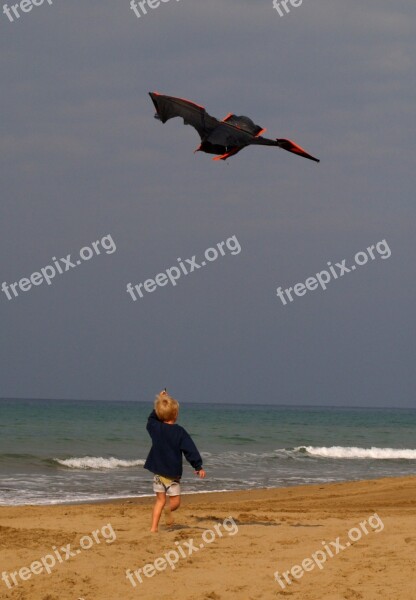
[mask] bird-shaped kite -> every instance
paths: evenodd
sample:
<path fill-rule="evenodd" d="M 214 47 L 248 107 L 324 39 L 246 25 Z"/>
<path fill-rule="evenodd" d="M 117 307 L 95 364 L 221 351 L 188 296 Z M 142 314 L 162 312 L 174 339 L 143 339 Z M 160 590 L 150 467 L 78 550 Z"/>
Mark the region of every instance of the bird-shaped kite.
<path fill-rule="evenodd" d="M 149 92 L 150 96 L 156 109 L 155 117 L 163 123 L 174 117 L 182 117 L 185 124 L 190 125 L 196 129 L 201 139 L 201 143 L 195 152 L 199 151 L 217 155 L 213 160 L 225 160 L 229 157 L 234 155 L 249 145 L 275 146 L 317 162 L 321 161 L 309 154 L 302 148 L 290 140 L 284 139 L 272 140 L 261 136 L 266 130 L 255 124 L 250 118 L 243 116 L 237 116 L 231 113 L 221 121 L 208 114 L 204 107 L 187 100 L 160 94 L 156 92 Z"/>

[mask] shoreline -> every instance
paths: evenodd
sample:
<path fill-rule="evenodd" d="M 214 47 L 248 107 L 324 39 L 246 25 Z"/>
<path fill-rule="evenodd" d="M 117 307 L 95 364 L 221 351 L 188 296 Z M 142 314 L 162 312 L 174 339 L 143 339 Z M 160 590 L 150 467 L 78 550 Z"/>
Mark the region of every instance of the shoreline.
<path fill-rule="evenodd" d="M 414 476 L 407 476 L 400 475 L 392 477 L 387 477 L 368 479 L 350 479 L 327 482 L 302 484 L 289 486 L 273 487 L 253 487 L 244 489 L 232 490 L 207 490 L 182 492 L 180 497 L 206 495 L 231 494 L 240 494 L 248 492 L 282 490 L 290 490 L 300 488 L 308 488 L 328 486 L 334 486 L 344 484 L 364 482 L 368 483 L 376 481 L 402 480 L 411 479 L 416 476 L 416 472 Z M 0 504 L 0 509 L 13 508 L 24 508 L 28 507 L 41 508 L 54 507 L 100 505 L 129 503 L 136 504 L 141 500 L 148 498 L 154 498 L 154 493 L 129 496 L 122 496 L 114 498 L 109 498 L 78 500 L 49 503 L 33 504 L 29 503 L 25 504 Z"/>
<path fill-rule="evenodd" d="M 363 482 L 368 483 L 375 481 L 404 480 L 416 477 L 416 472 L 415 475 L 398 475 L 395 477 L 379 477 L 372 479 L 346 479 L 338 481 L 333 481 L 317 483 L 307 483 L 303 484 L 277 487 L 256 487 L 234 490 L 205 490 L 186 492 L 181 493 L 181 498 L 188 496 L 197 496 L 209 494 L 237 494 L 283 490 L 289 490 L 301 488 L 321 488 L 324 486 L 332 486 L 351 483 L 351 484 Z M 154 499 L 154 492 L 147 494 L 141 494 L 138 496 L 122 496 L 115 498 L 100 498 L 96 500 L 91 499 L 85 500 L 74 500 L 50 503 L 34 504 L 29 503 L 25 504 L 0 504 L 0 509 L 11 508 L 25 508 L 29 507 L 38 508 L 43 508 L 65 506 L 90 506 L 113 504 L 121 504 L 125 503 L 138 504 L 140 500 L 144 500 L 149 498 Z"/>
<path fill-rule="evenodd" d="M 413 476 L 404 476 L 367 479 L 341 480 L 343 481 L 295 485 L 291 486 L 273 487 L 261 487 L 233 490 L 220 490 L 194 491 L 182 493 L 180 498 L 191 497 L 195 497 L 208 495 L 212 495 L 214 499 L 222 499 L 222 496 L 232 494 L 241 495 L 250 494 L 253 498 L 256 492 L 260 492 L 261 496 L 266 492 L 287 491 L 297 489 L 307 490 L 312 488 L 321 489 L 328 486 L 335 486 L 347 484 L 362 483 L 371 483 L 375 481 L 391 481 L 404 480 L 416 478 L 416 474 Z M 146 504 L 143 501 L 150 498 L 153 502 L 154 497 L 154 493 L 137 496 L 129 496 L 113 499 L 104 499 L 93 501 L 88 500 L 84 501 L 77 501 L 53 505 L 48 504 L 44 505 L 23 505 L 26 506 L 41 506 L 45 507 L 50 506 L 102 505 L 113 504 Z"/>

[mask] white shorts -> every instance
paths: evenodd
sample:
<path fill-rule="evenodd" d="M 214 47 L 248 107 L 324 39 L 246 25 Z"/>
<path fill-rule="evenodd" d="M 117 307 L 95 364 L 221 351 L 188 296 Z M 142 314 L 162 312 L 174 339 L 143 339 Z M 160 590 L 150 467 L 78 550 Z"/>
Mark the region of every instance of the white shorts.
<path fill-rule="evenodd" d="M 181 491 L 180 486 L 180 480 L 166 477 L 155 474 L 153 481 L 153 491 L 156 493 L 164 493 L 170 496 L 176 496 L 180 495 Z"/>

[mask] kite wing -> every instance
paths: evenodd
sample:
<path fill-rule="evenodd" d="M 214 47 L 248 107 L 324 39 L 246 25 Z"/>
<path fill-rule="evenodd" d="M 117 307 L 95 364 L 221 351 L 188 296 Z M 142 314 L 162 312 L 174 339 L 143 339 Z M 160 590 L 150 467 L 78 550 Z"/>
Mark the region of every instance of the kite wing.
<path fill-rule="evenodd" d="M 248 117 L 243 116 L 239 116 L 232 114 L 230 114 L 222 121 L 252 136 L 256 137 L 260 135 L 267 130 L 257 125 Z"/>
<path fill-rule="evenodd" d="M 158 118 L 162 123 L 166 123 L 170 119 L 176 117 L 182 117 L 185 124 L 190 125 L 195 128 L 200 136 L 201 140 L 205 139 L 219 124 L 219 121 L 207 113 L 205 108 L 187 100 L 179 98 L 163 95 L 156 92 L 149 93 L 156 110 L 155 118 Z"/>

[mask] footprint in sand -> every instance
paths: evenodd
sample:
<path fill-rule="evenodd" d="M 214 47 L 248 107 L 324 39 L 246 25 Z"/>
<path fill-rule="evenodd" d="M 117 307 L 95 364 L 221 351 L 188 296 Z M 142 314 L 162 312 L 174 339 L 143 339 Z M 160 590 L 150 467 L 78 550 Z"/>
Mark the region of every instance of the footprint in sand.
<path fill-rule="evenodd" d="M 346 593 L 345 591 L 344 597 L 346 600 L 361 599 L 363 598 L 363 595 L 355 590 L 351 588 L 347 588 Z"/>

